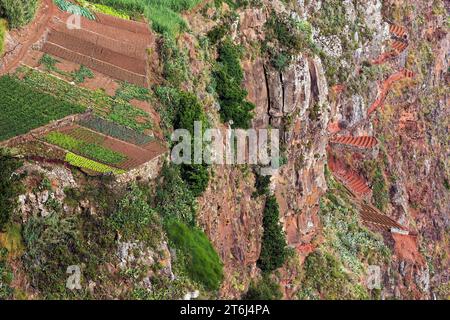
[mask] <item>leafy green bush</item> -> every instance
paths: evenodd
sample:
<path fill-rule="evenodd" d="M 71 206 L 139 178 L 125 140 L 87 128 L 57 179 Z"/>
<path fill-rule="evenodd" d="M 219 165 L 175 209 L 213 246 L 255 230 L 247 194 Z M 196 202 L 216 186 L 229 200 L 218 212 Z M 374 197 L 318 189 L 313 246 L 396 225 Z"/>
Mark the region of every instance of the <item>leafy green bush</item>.
<path fill-rule="evenodd" d="M 181 177 L 179 167 L 173 165 L 165 164 L 162 170 L 158 185 L 156 189 L 155 201 L 156 209 L 164 219 L 173 218 L 180 220 L 189 225 L 194 226 L 195 222 L 197 204 L 194 196 L 185 181 Z"/>
<path fill-rule="evenodd" d="M 51 299 L 86 298 L 88 294 L 87 284 L 90 280 L 95 281 L 99 284 L 105 280 L 100 270 L 100 266 L 111 260 L 114 256 L 110 254 L 115 248 L 114 242 L 115 234 L 107 226 L 106 222 L 100 217 L 88 214 L 78 215 L 73 215 L 66 217 L 59 213 L 55 213 L 45 218 L 33 216 L 29 218 L 24 228 L 23 233 L 26 250 L 23 260 L 27 273 L 33 286 L 40 290 L 44 297 Z M 82 290 L 69 291 L 66 287 L 67 276 L 66 271 L 68 267 L 74 265 L 80 266 L 82 273 Z"/>
<path fill-rule="evenodd" d="M 168 236 L 173 245 L 185 255 L 186 259 L 186 269 L 191 279 L 202 284 L 209 290 L 218 290 L 223 278 L 223 265 L 217 253 L 205 234 L 202 231 L 195 228 L 189 227 L 179 221 L 173 220 L 169 220 L 167 223 L 166 228 Z"/>
<path fill-rule="evenodd" d="M 83 83 L 87 77 L 91 79 L 94 78 L 94 73 L 88 68 L 82 65 L 81 65 L 79 69 L 71 73 L 72 76 L 75 83 Z"/>
<path fill-rule="evenodd" d="M 31 21 L 35 14 L 38 4 L 38 0 L 0 0 L 0 17 L 3 17 L 7 19 L 11 28 L 16 28 L 21 27 Z"/>
<path fill-rule="evenodd" d="M 132 184 L 125 195 L 119 202 L 116 212 L 110 216 L 110 222 L 113 228 L 119 232 L 125 241 L 134 240 L 140 240 L 152 245 L 161 238 L 161 225 L 157 213 L 148 205 L 147 198 L 142 190 L 136 185 L 136 184 Z"/>
<path fill-rule="evenodd" d="M 252 282 L 247 292 L 243 297 L 243 300 L 281 300 L 283 296 L 281 290 L 280 285 L 268 275 L 264 274 L 262 278 L 257 282 Z"/>
<path fill-rule="evenodd" d="M 178 113 L 175 119 L 174 129 L 188 129 L 193 139 L 194 136 L 194 122 L 201 122 L 203 131 L 208 127 L 208 121 L 201 105 L 196 96 L 190 93 L 182 92 L 179 97 L 179 102 Z M 188 185 L 194 196 L 200 196 L 207 188 L 209 181 L 209 173 L 208 166 L 204 164 L 183 164 L 181 167 L 181 176 Z M 194 145 L 194 141 L 192 141 L 192 145 Z"/>
<path fill-rule="evenodd" d="M 12 283 L 13 275 L 12 270 L 8 264 L 7 259 L 8 252 L 7 249 L 3 248 L 0 247 L 0 300 L 4 300 L 12 298 L 14 290 L 10 287 L 11 281 Z"/>
<path fill-rule="evenodd" d="M 193 164 L 189 165 L 185 164 L 181 164 L 181 176 L 185 182 L 186 182 L 194 197 L 199 197 L 206 189 L 209 183 L 210 176 L 209 169 L 208 165 L 204 164 Z"/>
<path fill-rule="evenodd" d="M 166 118 L 168 123 L 170 121 L 175 129 L 187 129 L 190 133 L 193 140 L 194 137 L 194 122 L 201 122 L 203 132 L 208 126 L 208 120 L 201 104 L 197 97 L 193 94 L 166 87 L 161 87 L 157 88 L 157 94 L 170 111 Z M 208 166 L 204 164 L 183 164 L 181 167 L 181 176 L 188 186 L 195 197 L 199 196 L 204 192 L 208 185 L 210 176 Z"/>
<path fill-rule="evenodd" d="M 227 122 L 233 120 L 233 128 L 249 128 L 253 115 L 252 111 L 255 107 L 253 104 L 245 100 L 248 94 L 246 90 L 242 88 L 243 72 L 240 63 L 241 52 L 239 47 L 233 44 L 231 40 L 228 39 L 219 45 L 219 56 L 214 74 L 216 85 L 216 91 L 219 97 L 220 107 L 220 114 L 223 122 Z"/>
<path fill-rule="evenodd" d="M 267 198 L 264 210 L 263 225 L 264 230 L 263 232 L 261 252 L 258 262 L 258 266 L 265 272 L 271 272 L 277 269 L 283 265 L 288 255 L 285 236 L 279 220 L 279 207 L 276 198 L 272 195 Z"/>
<path fill-rule="evenodd" d="M 0 56 L 2 56 L 3 52 L 4 42 L 7 30 L 7 21 L 3 19 L 0 18 Z"/>
<path fill-rule="evenodd" d="M 318 250 L 311 254 L 306 258 L 304 268 L 305 272 L 302 291 L 303 296 L 300 298 L 331 299 L 348 299 L 355 298 L 347 291 L 350 278 L 344 271 L 343 267 L 335 257 L 329 253 Z"/>
<path fill-rule="evenodd" d="M 13 210 L 16 206 L 16 202 L 14 198 L 18 195 L 18 186 L 17 177 L 12 173 L 16 170 L 23 164 L 5 153 L 0 149 L 0 176 L 2 177 L 0 180 L 0 231 L 2 231 L 8 222 L 11 214 Z"/>
<path fill-rule="evenodd" d="M 373 201 L 376 207 L 381 210 L 384 210 L 387 205 L 389 202 L 389 195 L 388 190 L 384 176 L 380 168 L 381 167 L 377 167 L 374 174 L 372 184 L 372 191 Z"/>
<path fill-rule="evenodd" d="M 306 21 L 302 20 L 298 20 L 285 13 L 277 14 L 273 11 L 266 24 L 267 39 L 266 44 L 272 63 L 278 70 L 282 70 L 291 63 L 292 57 L 300 53 L 317 54 L 319 51 L 314 44 L 312 36 L 312 26 Z"/>

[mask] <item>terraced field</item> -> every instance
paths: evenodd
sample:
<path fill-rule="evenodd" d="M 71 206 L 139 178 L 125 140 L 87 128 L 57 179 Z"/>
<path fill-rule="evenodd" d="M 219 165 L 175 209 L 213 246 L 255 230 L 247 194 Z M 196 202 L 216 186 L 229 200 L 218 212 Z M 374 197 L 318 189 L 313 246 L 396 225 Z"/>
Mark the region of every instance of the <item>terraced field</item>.
<path fill-rule="evenodd" d="M 60 11 L 50 26 L 50 32 L 43 47 L 44 52 L 69 61 L 86 66 L 116 79 L 142 86 L 147 86 L 147 62 L 146 49 L 154 44 L 154 40 L 146 24 L 117 18 L 97 13 L 95 21 L 81 17 L 81 29 L 68 29 L 65 22 L 69 18 L 69 13 Z"/>
<path fill-rule="evenodd" d="M 1 107 L 0 128 L 0 141 L 6 140 L 15 136 L 27 133 L 31 130 L 47 124 L 52 121 L 60 119 L 72 114 L 81 113 L 87 109 L 79 104 L 60 99 L 50 94 L 44 93 L 37 90 L 32 86 L 15 78 L 8 76 L 4 76 L 0 78 L 0 101 Z"/>

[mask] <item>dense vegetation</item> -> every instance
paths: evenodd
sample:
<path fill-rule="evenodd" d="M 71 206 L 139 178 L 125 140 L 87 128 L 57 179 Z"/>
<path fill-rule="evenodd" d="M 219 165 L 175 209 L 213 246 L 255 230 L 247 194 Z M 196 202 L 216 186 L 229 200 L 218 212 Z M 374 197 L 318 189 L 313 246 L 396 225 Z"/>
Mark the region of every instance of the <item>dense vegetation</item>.
<path fill-rule="evenodd" d="M 7 154 L 4 154 L 3 150 L 0 150 L 0 176 L 2 177 L 0 180 L 0 231 L 2 231 L 8 222 L 12 213 L 12 212 L 16 205 L 15 199 L 13 198 L 17 196 L 18 186 L 18 177 L 12 173 L 21 166 L 21 163 Z"/>
<path fill-rule="evenodd" d="M 369 292 L 366 287 L 360 283 L 360 279 L 366 275 L 367 265 L 381 265 L 387 262 L 390 255 L 389 250 L 384 244 L 382 239 L 361 226 L 359 219 L 359 215 L 355 210 L 347 197 L 343 187 L 330 177 L 328 177 L 329 192 L 320 201 L 320 216 L 323 227 L 324 241 L 315 252 L 308 256 L 305 262 L 305 272 L 302 278 L 302 288 L 299 294 L 299 298 L 304 299 L 364 299 L 377 296 L 378 291 Z"/>
<path fill-rule="evenodd" d="M 218 51 L 219 55 L 214 73 L 214 77 L 216 84 L 216 91 L 218 95 L 220 104 L 220 114 L 223 122 L 227 122 L 231 120 L 233 122 L 232 127 L 237 128 L 249 128 L 253 116 L 252 112 L 255 107 L 252 103 L 246 101 L 247 91 L 241 87 L 244 76 L 242 68 L 240 64 L 241 52 L 239 46 L 233 44 L 231 40 L 227 39 L 219 45 Z"/>
<path fill-rule="evenodd" d="M 192 8 L 198 4 L 201 0 L 93 0 L 92 2 L 106 5 L 131 15 L 144 14 L 152 24 L 152 28 L 158 33 L 165 34 L 173 38 L 177 36 L 181 32 L 187 30 L 187 24 L 180 14 L 181 12 Z"/>
<path fill-rule="evenodd" d="M 37 0 L 0 0 L 0 17 L 3 17 L 7 19 L 11 28 L 16 28 L 21 27 L 31 21 L 35 14 L 39 1 Z"/>
<path fill-rule="evenodd" d="M 0 19 L 0 56 L 2 56 L 4 48 L 4 43 L 6 35 L 7 29 L 7 21 L 1 18 Z"/>
<path fill-rule="evenodd" d="M 0 300 L 4 300 L 9 299 L 11 298 L 13 294 L 13 290 L 10 286 L 13 277 L 13 273 L 7 261 L 8 251 L 6 248 L 1 248 L 0 246 Z"/>
<path fill-rule="evenodd" d="M 185 181 L 181 177 L 179 167 L 174 165 L 165 164 L 162 170 L 156 190 L 155 201 L 156 209 L 163 218 L 168 219 L 176 219 L 192 226 L 196 225 L 196 211 L 197 207 L 195 198 Z"/>
<path fill-rule="evenodd" d="M 132 105 L 119 97 L 111 97 L 101 90 L 94 91 L 74 85 L 43 72 L 38 71 L 27 67 L 18 68 L 18 76 L 21 76 L 23 83 L 41 93 L 45 93 L 59 98 L 59 100 L 83 106 L 86 108 L 92 108 L 97 115 L 123 126 L 142 133 L 146 130 L 152 128 L 152 123 L 151 116 L 144 111 Z"/>
<path fill-rule="evenodd" d="M 285 13 L 279 14 L 272 12 L 266 24 L 267 39 L 263 46 L 264 51 L 268 51 L 272 63 L 277 69 L 282 70 L 292 62 L 293 57 L 299 54 L 316 54 L 318 50 L 315 45 L 312 38 L 312 27 L 308 22 L 294 18 Z"/>
<path fill-rule="evenodd" d="M 2 92 L 1 102 L 2 106 L 2 116 L 0 119 L 0 141 L 13 137 L 17 135 L 24 134 L 31 130 L 47 124 L 52 121 L 60 119 L 72 114 L 84 112 L 85 108 L 80 105 L 68 102 L 45 93 L 41 93 L 33 87 L 26 84 L 10 76 L 4 76 L 0 78 L 0 92 Z"/>
<path fill-rule="evenodd" d="M 263 234 L 261 252 L 258 262 L 258 266 L 265 272 L 270 272 L 274 271 L 283 265 L 287 257 L 287 247 L 285 236 L 280 222 L 279 211 L 279 206 L 275 197 L 271 195 L 267 197 L 266 203 L 264 208 L 263 225 L 264 230 Z"/>
<path fill-rule="evenodd" d="M 156 94 L 164 106 L 161 113 L 163 120 L 163 126 L 167 129 L 171 128 L 176 129 L 185 129 L 190 132 L 192 140 L 190 145 L 194 146 L 194 122 L 201 122 L 203 132 L 209 127 L 208 120 L 199 99 L 193 94 L 169 87 L 157 87 Z M 208 164 L 183 164 L 181 167 L 181 175 L 184 181 L 186 182 L 194 196 L 199 196 L 204 192 L 208 185 L 210 176 Z M 193 161 L 193 154 L 190 154 L 191 160 Z"/>
<path fill-rule="evenodd" d="M 282 295 L 280 286 L 277 281 L 272 278 L 268 275 L 264 274 L 261 279 L 257 282 L 252 282 L 247 292 L 243 297 L 244 300 L 278 300 L 282 299 Z"/>
<path fill-rule="evenodd" d="M 207 237 L 202 231 L 192 227 L 189 227 L 181 222 L 174 220 L 169 220 L 167 223 L 167 231 L 169 239 L 175 246 L 179 250 L 185 254 L 186 258 L 186 265 L 187 271 L 192 279 L 204 285 L 209 290 L 218 290 L 223 277 L 223 267 L 220 259 Z"/>
<path fill-rule="evenodd" d="M 131 185 L 125 196 L 119 201 L 117 210 L 110 218 L 110 222 L 113 228 L 121 235 L 122 239 L 127 241 L 132 240 L 139 240 L 147 242 L 150 245 L 156 245 L 158 240 L 161 238 L 161 224 L 158 216 L 155 210 L 150 207 L 148 200 L 143 191 L 136 185 Z"/>

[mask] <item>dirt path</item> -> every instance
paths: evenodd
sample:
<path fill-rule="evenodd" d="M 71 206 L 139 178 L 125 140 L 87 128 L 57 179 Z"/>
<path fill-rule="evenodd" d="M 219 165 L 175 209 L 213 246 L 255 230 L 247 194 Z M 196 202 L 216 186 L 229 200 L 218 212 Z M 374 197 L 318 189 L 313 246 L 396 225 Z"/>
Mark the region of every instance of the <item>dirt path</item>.
<path fill-rule="evenodd" d="M 0 75 L 5 74 L 9 72 L 19 65 L 32 45 L 40 40 L 48 26 L 55 9 L 55 7 L 52 0 L 43 0 L 41 5 L 37 12 L 34 20 L 24 28 L 11 31 L 9 34 L 13 39 L 16 44 L 13 48 L 6 52 L 2 57 L 3 63 L 0 67 Z"/>

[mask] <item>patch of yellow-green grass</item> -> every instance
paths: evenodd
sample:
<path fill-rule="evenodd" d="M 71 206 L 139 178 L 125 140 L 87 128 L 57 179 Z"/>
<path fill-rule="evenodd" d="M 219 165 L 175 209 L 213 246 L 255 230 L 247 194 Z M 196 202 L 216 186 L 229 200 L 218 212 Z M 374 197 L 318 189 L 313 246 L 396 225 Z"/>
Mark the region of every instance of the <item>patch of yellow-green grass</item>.
<path fill-rule="evenodd" d="M 93 11 L 113 16 L 124 19 L 130 20 L 132 18 L 127 13 L 121 10 L 113 8 L 109 6 L 102 4 L 96 3 L 92 3 L 88 1 L 84 0 L 78 0 L 79 5 L 80 5 Z"/>
<path fill-rule="evenodd" d="M 17 224 L 8 224 L 4 233 L 0 233 L 0 246 L 7 249 L 11 257 L 20 257 L 24 250 L 24 246 L 22 236 L 22 230 L 21 225 Z"/>
<path fill-rule="evenodd" d="M 4 43 L 7 29 L 7 24 L 6 20 L 0 18 L 0 56 L 2 55 L 4 47 Z"/>

